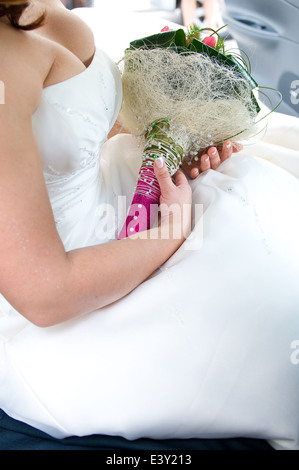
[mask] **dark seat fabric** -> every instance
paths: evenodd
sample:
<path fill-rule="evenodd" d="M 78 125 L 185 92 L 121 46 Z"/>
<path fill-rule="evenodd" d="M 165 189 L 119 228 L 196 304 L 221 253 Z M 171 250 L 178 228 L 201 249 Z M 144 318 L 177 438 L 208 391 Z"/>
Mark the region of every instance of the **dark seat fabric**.
<path fill-rule="evenodd" d="M 82 437 L 71 437 L 63 439 L 55 439 L 48 435 L 28 425 L 11 418 L 0 409 L 0 450 L 108 450 L 132 451 L 149 450 L 189 451 L 204 450 L 273 450 L 271 446 L 265 441 L 256 439 L 248 439 L 244 438 L 236 439 L 208 439 L 166 440 L 139 439 L 134 441 L 130 441 L 120 437 L 97 435 Z"/>

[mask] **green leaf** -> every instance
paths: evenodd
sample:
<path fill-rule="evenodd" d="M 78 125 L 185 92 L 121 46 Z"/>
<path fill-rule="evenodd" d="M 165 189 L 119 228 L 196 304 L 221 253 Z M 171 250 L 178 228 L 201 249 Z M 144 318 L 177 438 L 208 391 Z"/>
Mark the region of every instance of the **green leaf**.
<path fill-rule="evenodd" d="M 176 31 L 175 40 L 175 45 L 178 47 L 182 47 L 187 48 L 186 37 L 186 35 L 183 29 L 180 29 Z"/>
<path fill-rule="evenodd" d="M 136 49 L 143 48 L 150 49 L 158 47 L 175 47 L 175 39 L 177 32 L 175 31 L 167 31 L 160 33 L 154 35 L 139 39 L 130 42 L 130 49 Z"/>

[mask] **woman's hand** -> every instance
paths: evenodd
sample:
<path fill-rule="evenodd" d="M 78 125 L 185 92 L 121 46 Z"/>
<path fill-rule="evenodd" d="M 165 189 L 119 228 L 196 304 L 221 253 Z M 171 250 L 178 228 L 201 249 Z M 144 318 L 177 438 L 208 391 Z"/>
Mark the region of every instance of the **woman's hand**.
<path fill-rule="evenodd" d="M 201 156 L 199 152 L 197 155 L 189 155 L 183 160 L 182 169 L 187 176 L 192 179 L 195 179 L 200 173 L 210 169 L 214 170 L 218 168 L 221 163 L 231 157 L 232 154 L 241 151 L 243 148 L 242 144 L 234 143 L 228 141 L 223 144 L 216 147 L 210 147 L 207 152 L 202 155 Z"/>
<path fill-rule="evenodd" d="M 191 215 L 192 193 L 186 177 L 179 169 L 172 178 L 162 158 L 158 158 L 155 160 L 154 167 L 155 173 L 161 190 L 160 205 L 160 212 L 161 214 L 160 225 L 162 229 L 164 225 L 170 229 L 169 236 L 183 240 L 189 236 L 191 228 Z"/>

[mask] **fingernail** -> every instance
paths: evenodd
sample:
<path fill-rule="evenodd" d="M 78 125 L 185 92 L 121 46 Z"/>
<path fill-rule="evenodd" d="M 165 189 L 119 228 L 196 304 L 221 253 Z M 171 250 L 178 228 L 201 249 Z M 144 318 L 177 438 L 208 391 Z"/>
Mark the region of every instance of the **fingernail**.
<path fill-rule="evenodd" d="M 231 147 L 231 143 L 230 142 L 226 144 L 226 148 L 230 148 Z"/>
<path fill-rule="evenodd" d="M 156 163 L 158 168 L 162 168 L 164 164 L 164 162 L 163 157 L 159 157 L 156 159 Z"/>
<path fill-rule="evenodd" d="M 209 157 L 208 157 L 203 161 L 208 162 L 209 161 Z"/>
<path fill-rule="evenodd" d="M 213 156 L 216 155 L 217 151 L 217 149 L 214 149 L 212 153 L 211 153 Z"/>

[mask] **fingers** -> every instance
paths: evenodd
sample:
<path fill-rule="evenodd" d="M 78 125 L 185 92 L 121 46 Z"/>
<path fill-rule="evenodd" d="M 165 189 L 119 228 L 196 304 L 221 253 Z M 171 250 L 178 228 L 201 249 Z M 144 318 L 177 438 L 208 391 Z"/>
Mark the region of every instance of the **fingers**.
<path fill-rule="evenodd" d="M 212 169 L 216 170 L 222 162 L 230 158 L 233 153 L 237 153 L 243 149 L 243 145 L 239 143 L 228 141 L 216 147 L 209 148 L 207 152 L 201 156 L 200 156 L 199 152 L 195 157 L 187 156 L 187 158 L 183 160 L 181 167 L 183 171 L 189 178 L 193 179 L 197 178 L 200 173 L 208 170 Z"/>
<path fill-rule="evenodd" d="M 177 187 L 180 187 L 184 185 L 188 185 L 188 182 L 186 177 L 182 171 L 178 170 L 173 177 L 174 182 Z"/>
<path fill-rule="evenodd" d="M 217 169 L 221 163 L 222 161 L 220 157 L 220 155 L 217 148 L 215 147 L 211 147 L 206 154 L 202 155 L 201 160 L 201 171 L 205 171 L 209 169 Z"/>
<path fill-rule="evenodd" d="M 161 193 L 163 193 L 167 192 L 172 188 L 173 184 L 173 182 L 170 175 L 168 170 L 162 157 L 158 157 L 154 162 L 154 171 L 160 187 Z"/>
<path fill-rule="evenodd" d="M 178 170 L 173 177 L 171 177 L 163 159 L 164 158 L 157 158 L 154 163 L 154 168 L 155 174 L 159 184 L 160 188 L 162 194 L 166 194 L 173 190 L 175 186 L 180 187 L 187 185 L 188 187 L 188 182 L 186 177 L 182 171 Z"/>
<path fill-rule="evenodd" d="M 223 145 L 221 155 L 221 161 L 225 161 L 227 159 L 232 155 L 233 151 L 233 147 L 231 142 L 225 142 Z"/>
<path fill-rule="evenodd" d="M 221 163 L 221 159 L 217 148 L 216 147 L 212 147 L 208 149 L 208 154 L 210 161 L 210 167 L 213 169 L 217 169 L 218 167 Z"/>
<path fill-rule="evenodd" d="M 195 167 L 191 169 L 190 172 L 189 177 L 192 179 L 194 179 L 198 177 L 200 173 L 199 168 Z"/>
<path fill-rule="evenodd" d="M 201 168 L 202 173 L 203 172 L 209 170 L 211 167 L 210 158 L 208 154 L 203 154 L 200 160 Z"/>
<path fill-rule="evenodd" d="M 201 171 L 205 171 L 209 169 L 217 169 L 221 163 L 231 157 L 232 153 L 239 152 L 243 148 L 242 144 L 232 144 L 229 140 L 222 145 L 222 146 L 218 148 L 214 147 L 211 147 L 206 154 L 201 157 Z"/>
<path fill-rule="evenodd" d="M 243 150 L 243 145 L 240 143 L 233 143 L 233 153 L 236 153 Z"/>

